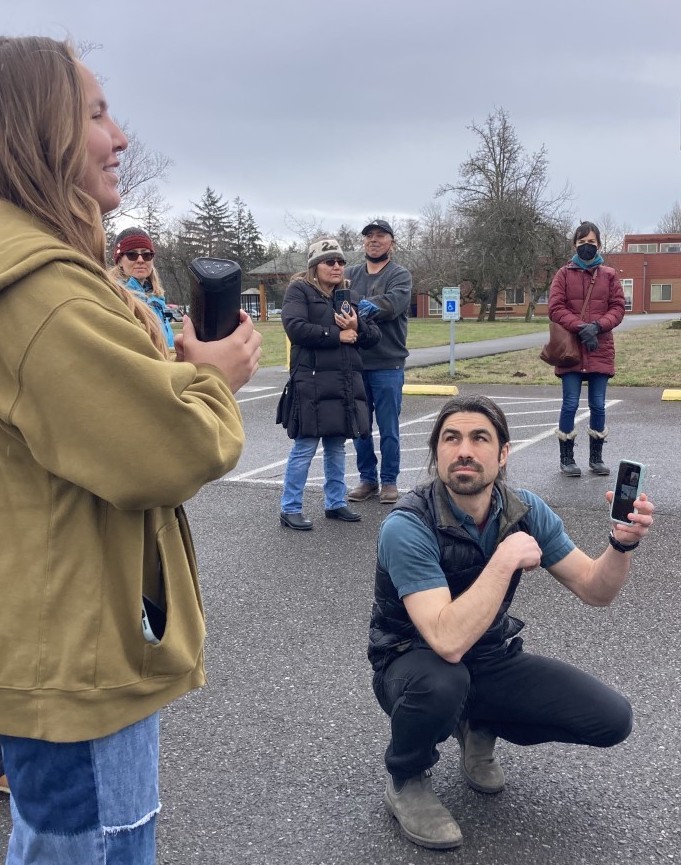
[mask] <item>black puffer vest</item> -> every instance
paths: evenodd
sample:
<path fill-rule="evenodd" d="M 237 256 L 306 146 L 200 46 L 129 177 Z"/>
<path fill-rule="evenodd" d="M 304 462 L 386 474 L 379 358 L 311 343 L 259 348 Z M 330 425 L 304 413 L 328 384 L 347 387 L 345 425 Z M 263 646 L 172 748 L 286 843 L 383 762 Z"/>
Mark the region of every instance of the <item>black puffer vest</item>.
<path fill-rule="evenodd" d="M 440 564 L 445 575 L 453 598 L 463 593 L 478 577 L 488 562 L 481 548 L 455 517 L 449 503 L 446 487 L 437 479 L 432 483 L 408 493 L 396 504 L 396 509 L 415 513 L 436 536 L 440 552 Z M 368 656 L 374 670 L 378 671 L 386 667 L 397 655 L 412 648 L 426 644 L 412 622 L 388 572 L 377 562 L 375 580 L 375 599 L 372 610 Z M 503 601 L 490 627 L 464 656 L 463 661 L 481 657 L 497 649 L 522 629 L 525 624 L 507 613 L 518 585 L 522 571 L 518 569 L 513 575 Z M 502 482 L 497 482 L 496 487 L 502 498 L 497 544 L 510 534 L 518 530 L 529 531 L 523 519 L 531 508 Z"/>

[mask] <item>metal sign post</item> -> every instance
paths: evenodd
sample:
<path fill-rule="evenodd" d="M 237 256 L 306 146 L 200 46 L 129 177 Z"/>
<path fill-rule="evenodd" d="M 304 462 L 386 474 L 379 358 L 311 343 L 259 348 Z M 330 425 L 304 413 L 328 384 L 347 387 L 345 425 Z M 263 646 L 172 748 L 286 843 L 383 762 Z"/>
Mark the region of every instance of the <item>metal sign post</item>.
<path fill-rule="evenodd" d="M 460 319 L 460 287 L 445 287 L 442 291 L 442 317 L 443 321 L 450 321 L 450 376 L 454 378 L 455 372 L 455 321 Z"/>

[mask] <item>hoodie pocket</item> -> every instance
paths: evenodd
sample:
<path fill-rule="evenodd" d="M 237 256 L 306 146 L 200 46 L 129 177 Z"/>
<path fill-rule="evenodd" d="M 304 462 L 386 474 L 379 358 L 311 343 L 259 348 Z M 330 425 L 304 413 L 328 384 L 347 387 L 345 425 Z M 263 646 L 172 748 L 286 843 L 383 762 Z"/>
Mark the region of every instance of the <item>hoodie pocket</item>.
<path fill-rule="evenodd" d="M 166 626 L 162 639 L 157 645 L 147 644 L 144 654 L 143 677 L 182 675 L 192 671 L 200 661 L 205 635 L 205 626 L 194 553 L 188 527 L 183 512 L 178 509 L 178 518 L 162 527 L 156 535 L 166 602 Z"/>

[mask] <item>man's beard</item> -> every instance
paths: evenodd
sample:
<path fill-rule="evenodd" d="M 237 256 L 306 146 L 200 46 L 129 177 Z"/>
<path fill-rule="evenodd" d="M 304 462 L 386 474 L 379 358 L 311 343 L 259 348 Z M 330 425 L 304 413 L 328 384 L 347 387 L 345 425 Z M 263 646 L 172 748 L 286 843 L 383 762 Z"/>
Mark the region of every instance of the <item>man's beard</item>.
<path fill-rule="evenodd" d="M 483 472 L 482 466 L 471 460 L 472 461 L 460 462 L 454 463 L 448 467 L 447 480 L 444 482 L 446 487 L 452 492 L 459 495 L 476 495 L 494 483 L 494 481 L 485 479 Z M 477 473 L 474 475 L 452 476 L 451 471 L 461 467 L 472 468 Z"/>

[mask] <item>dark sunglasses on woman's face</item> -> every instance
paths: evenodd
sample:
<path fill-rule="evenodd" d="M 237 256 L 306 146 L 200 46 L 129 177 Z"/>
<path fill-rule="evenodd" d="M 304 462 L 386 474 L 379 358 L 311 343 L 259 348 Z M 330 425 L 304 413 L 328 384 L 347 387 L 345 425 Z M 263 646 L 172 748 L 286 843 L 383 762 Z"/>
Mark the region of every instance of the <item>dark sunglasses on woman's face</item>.
<path fill-rule="evenodd" d="M 131 262 L 136 262 L 140 256 L 144 262 L 150 262 L 154 257 L 155 253 L 151 251 L 138 252 L 134 251 L 129 251 L 122 254 Z"/>
<path fill-rule="evenodd" d="M 323 263 L 329 267 L 332 267 L 336 265 L 344 266 L 346 263 L 344 259 L 340 258 L 331 258 L 323 261 Z"/>

